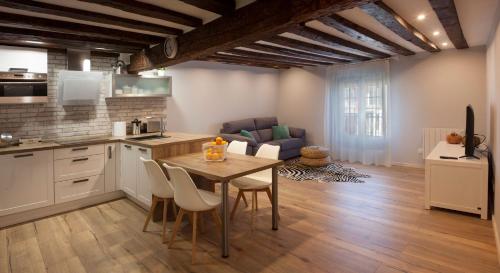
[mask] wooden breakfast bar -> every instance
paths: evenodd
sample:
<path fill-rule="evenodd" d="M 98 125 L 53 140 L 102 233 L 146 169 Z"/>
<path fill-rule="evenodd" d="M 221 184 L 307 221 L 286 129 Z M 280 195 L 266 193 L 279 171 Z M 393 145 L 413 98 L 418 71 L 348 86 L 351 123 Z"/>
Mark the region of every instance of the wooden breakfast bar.
<path fill-rule="evenodd" d="M 157 160 L 161 163 L 165 163 L 172 166 L 181 167 L 191 174 L 195 174 L 204 177 L 210 181 L 216 182 L 220 182 L 222 191 L 221 195 L 222 201 L 222 206 L 221 210 L 222 218 L 221 252 L 223 257 L 229 257 L 229 217 L 228 190 L 229 182 L 233 179 L 271 168 L 272 170 L 272 230 L 278 230 L 278 184 L 277 167 L 283 164 L 283 160 L 277 160 L 258 158 L 253 156 L 232 154 L 228 154 L 226 160 L 221 162 L 209 162 L 205 161 L 201 152 L 193 153 L 170 157 Z"/>

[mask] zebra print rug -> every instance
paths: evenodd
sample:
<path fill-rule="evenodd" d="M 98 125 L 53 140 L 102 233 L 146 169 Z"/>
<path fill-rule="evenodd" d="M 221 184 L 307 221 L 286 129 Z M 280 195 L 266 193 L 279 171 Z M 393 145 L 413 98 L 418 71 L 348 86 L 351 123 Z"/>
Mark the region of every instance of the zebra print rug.
<path fill-rule="evenodd" d="M 337 162 L 328 164 L 327 166 L 321 167 L 311 167 L 300 164 L 299 159 L 294 159 L 287 162 L 277 170 L 279 175 L 295 181 L 314 180 L 323 183 L 341 182 L 356 183 L 364 183 L 365 181 L 359 178 L 369 178 L 369 175 L 357 172 L 354 168 L 343 166 Z"/>

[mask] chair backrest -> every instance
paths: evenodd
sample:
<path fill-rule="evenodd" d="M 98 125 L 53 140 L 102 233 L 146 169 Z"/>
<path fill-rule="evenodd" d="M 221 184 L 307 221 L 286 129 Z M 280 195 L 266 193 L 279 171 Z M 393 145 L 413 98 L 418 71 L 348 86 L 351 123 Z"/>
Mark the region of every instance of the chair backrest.
<path fill-rule="evenodd" d="M 258 150 L 255 156 L 256 157 L 271 159 L 275 159 L 277 160 L 279 158 L 280 146 L 266 144 L 262 144 L 260 148 Z"/>
<path fill-rule="evenodd" d="M 201 196 L 196 186 L 191 178 L 187 172 L 183 168 L 177 167 L 172 167 L 166 164 L 162 165 L 166 168 L 170 178 L 170 180 L 174 187 L 174 199 L 175 203 L 185 210 L 192 211 L 199 211 L 206 210 L 208 205 L 205 201 Z"/>
<path fill-rule="evenodd" d="M 150 184 L 152 194 L 159 197 L 166 198 L 172 198 L 174 195 L 174 189 L 164 173 L 161 168 L 156 161 L 152 160 L 145 159 L 141 157 L 140 159 L 143 163 L 145 167 L 147 178 Z"/>
<path fill-rule="evenodd" d="M 245 155 L 248 143 L 246 142 L 239 141 L 233 140 L 234 141 L 230 142 L 227 148 L 227 152 L 229 153 L 240 154 Z"/>

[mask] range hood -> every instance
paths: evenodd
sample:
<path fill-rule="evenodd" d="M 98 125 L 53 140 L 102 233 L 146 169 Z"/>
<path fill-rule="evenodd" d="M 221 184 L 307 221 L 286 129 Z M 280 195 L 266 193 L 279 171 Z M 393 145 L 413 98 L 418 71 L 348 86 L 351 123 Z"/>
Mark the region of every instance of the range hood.
<path fill-rule="evenodd" d="M 89 50 L 85 50 L 67 49 L 67 70 L 78 71 L 90 71 L 90 62 L 91 54 Z"/>

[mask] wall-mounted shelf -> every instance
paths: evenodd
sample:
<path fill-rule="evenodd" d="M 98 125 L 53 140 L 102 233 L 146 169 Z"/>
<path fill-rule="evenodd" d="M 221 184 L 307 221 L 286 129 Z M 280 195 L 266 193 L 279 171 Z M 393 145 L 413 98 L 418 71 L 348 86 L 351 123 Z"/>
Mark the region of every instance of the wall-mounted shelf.
<path fill-rule="evenodd" d="M 170 76 L 135 75 L 125 74 L 113 74 L 112 81 L 111 93 L 107 98 L 131 98 L 138 97 L 142 98 L 151 97 L 168 97 L 172 95 L 172 77 Z"/>

